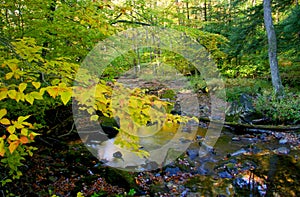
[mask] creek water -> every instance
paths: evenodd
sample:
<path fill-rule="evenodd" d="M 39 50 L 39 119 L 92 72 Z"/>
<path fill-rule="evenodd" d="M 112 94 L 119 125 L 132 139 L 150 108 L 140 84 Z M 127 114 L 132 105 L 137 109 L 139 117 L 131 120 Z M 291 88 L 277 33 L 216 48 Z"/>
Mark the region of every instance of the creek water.
<path fill-rule="evenodd" d="M 249 133 L 237 134 L 228 130 L 223 130 L 215 145 L 212 147 L 205 146 L 205 137 L 207 130 L 199 127 L 195 133 L 179 131 L 185 135 L 177 135 L 169 131 L 159 133 L 141 140 L 143 145 L 147 150 L 151 150 L 153 155 L 150 159 L 140 159 L 131 154 L 127 154 L 119 148 L 123 160 L 115 159 L 123 162 L 120 167 L 113 162 L 106 164 L 109 166 L 122 168 L 126 159 L 135 161 L 135 168 L 128 168 L 128 170 L 139 171 L 149 171 L 149 173 L 156 168 L 161 168 L 165 170 L 176 169 L 174 173 L 190 173 L 191 175 L 184 183 L 180 191 L 183 196 L 215 196 L 219 195 L 230 196 L 298 196 L 300 189 L 300 163 L 297 157 L 300 155 L 299 146 L 297 142 L 290 143 L 289 140 L 283 141 L 284 136 L 278 137 L 279 133 Z M 106 143 L 91 146 L 98 151 L 106 146 Z M 178 161 L 178 157 L 180 161 L 186 160 L 188 168 L 183 168 Z M 173 146 L 166 149 L 161 149 L 167 142 L 172 142 Z M 147 162 L 158 164 L 147 169 Z M 174 181 L 172 187 L 177 186 Z M 298 137 L 295 133 L 292 137 Z M 206 147 L 205 149 L 200 147 Z"/>

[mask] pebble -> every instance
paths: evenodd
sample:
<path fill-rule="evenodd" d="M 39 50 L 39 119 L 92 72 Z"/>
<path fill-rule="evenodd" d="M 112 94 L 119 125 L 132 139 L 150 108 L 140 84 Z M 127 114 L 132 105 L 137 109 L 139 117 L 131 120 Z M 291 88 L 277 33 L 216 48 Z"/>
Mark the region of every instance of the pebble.
<path fill-rule="evenodd" d="M 279 132 L 275 132 L 274 135 L 277 139 L 279 139 L 283 137 L 284 135 L 284 134 Z"/>
<path fill-rule="evenodd" d="M 279 140 L 279 144 L 285 144 L 289 141 L 285 138 L 283 138 Z"/>
<path fill-rule="evenodd" d="M 291 150 L 286 147 L 281 147 L 277 149 L 276 148 L 275 153 L 282 154 L 288 154 L 290 151 Z"/>
<path fill-rule="evenodd" d="M 240 141 L 241 140 L 240 137 L 234 137 L 233 136 L 232 141 Z"/>

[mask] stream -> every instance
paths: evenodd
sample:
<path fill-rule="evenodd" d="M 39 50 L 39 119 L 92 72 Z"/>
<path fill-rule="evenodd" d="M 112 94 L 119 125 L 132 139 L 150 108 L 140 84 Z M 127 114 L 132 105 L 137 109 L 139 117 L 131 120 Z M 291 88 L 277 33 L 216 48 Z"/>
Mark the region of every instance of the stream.
<path fill-rule="evenodd" d="M 214 147 L 203 149 L 199 149 L 203 145 L 206 132 L 206 128 L 199 127 L 198 130 L 184 153 L 178 156 L 178 158 L 168 162 L 168 164 L 157 169 L 148 171 L 144 168 L 139 169 L 137 173 L 136 178 L 139 190 L 137 195 L 142 196 L 214 196 L 298 196 L 300 188 L 300 164 L 298 157 L 300 153 L 299 146 L 299 135 L 292 133 L 269 132 L 263 133 L 251 133 L 237 134 L 231 131 L 224 129 Z M 159 144 L 156 138 L 148 138 L 147 143 L 155 146 Z M 101 149 L 101 145 L 97 146 L 90 144 L 90 147 Z M 178 143 L 186 143 L 185 141 L 179 140 Z M 111 162 L 107 165 L 115 167 Z M 123 155 L 125 159 L 128 156 Z M 145 167 L 146 165 L 140 165 Z"/>

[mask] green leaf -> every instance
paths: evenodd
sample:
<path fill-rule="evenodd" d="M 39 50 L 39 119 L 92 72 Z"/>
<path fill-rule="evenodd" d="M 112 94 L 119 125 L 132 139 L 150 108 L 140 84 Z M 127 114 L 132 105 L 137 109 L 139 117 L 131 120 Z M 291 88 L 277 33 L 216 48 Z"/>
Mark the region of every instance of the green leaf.
<path fill-rule="evenodd" d="M 58 84 L 60 81 L 60 79 L 55 79 L 51 81 L 51 83 L 53 86 Z"/>

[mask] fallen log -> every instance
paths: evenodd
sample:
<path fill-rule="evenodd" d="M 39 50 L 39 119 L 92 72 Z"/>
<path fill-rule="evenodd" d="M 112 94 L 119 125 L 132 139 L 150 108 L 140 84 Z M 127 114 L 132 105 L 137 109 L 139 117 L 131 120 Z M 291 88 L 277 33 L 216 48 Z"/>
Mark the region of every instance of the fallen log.
<path fill-rule="evenodd" d="M 199 121 L 216 123 L 217 124 L 222 124 L 226 126 L 235 128 L 244 129 L 253 129 L 260 130 L 277 131 L 281 131 L 285 132 L 294 131 L 300 131 L 300 125 L 262 125 L 248 124 L 233 122 L 225 122 L 214 120 L 212 120 L 206 117 L 198 117 Z"/>

